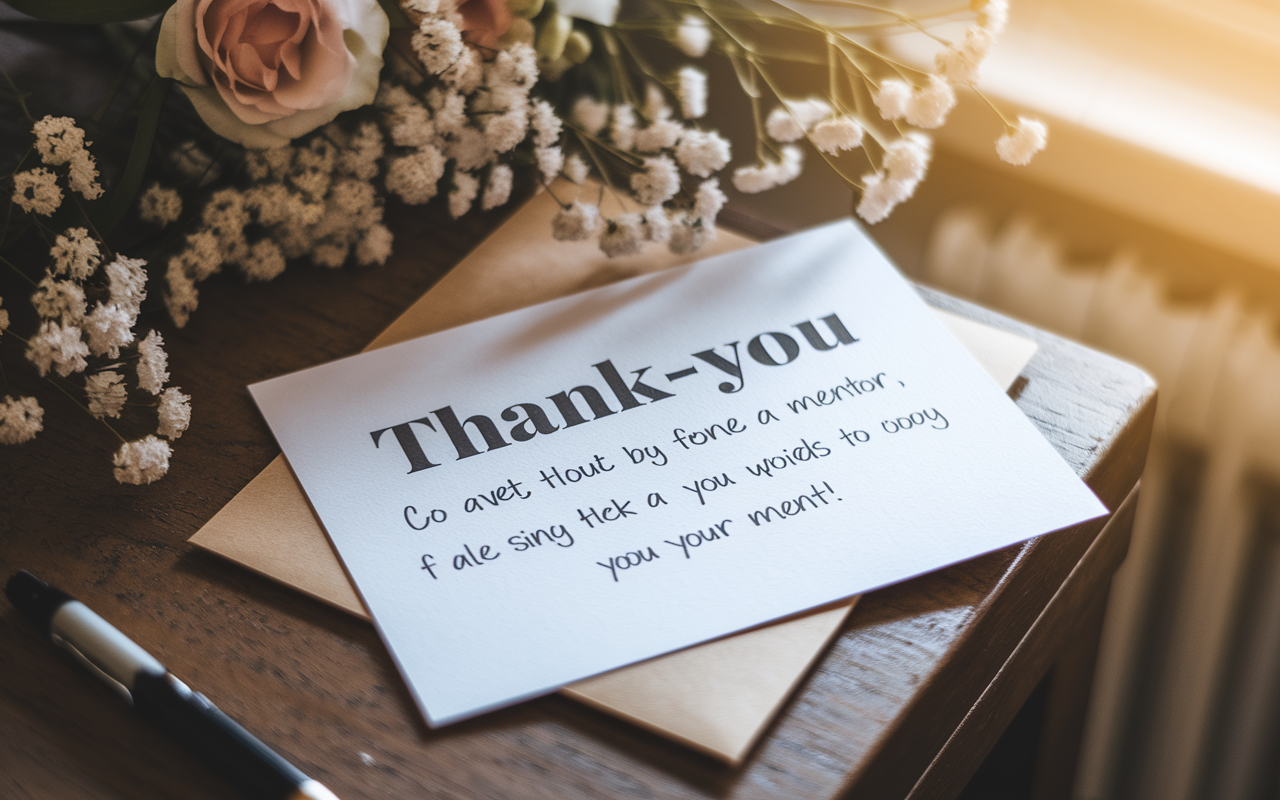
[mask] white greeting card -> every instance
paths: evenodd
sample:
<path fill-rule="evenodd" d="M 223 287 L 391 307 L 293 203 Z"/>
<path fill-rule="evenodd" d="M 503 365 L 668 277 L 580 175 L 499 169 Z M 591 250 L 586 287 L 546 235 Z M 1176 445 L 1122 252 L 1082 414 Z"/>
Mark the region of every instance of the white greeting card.
<path fill-rule="evenodd" d="M 573 681 L 732 633 L 1102 515 L 1105 509 L 860 231 L 847 221 L 668 272 L 626 281 L 260 383 L 250 387 L 425 716 L 435 726 L 553 690 Z"/>

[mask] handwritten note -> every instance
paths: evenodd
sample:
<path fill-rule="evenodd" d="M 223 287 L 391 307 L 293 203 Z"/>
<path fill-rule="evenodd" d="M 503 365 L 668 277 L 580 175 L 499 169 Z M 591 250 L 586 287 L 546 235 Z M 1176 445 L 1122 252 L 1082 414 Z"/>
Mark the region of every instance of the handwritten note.
<path fill-rule="evenodd" d="M 841 223 L 681 269 L 620 283 L 257 384 L 251 388 L 429 723 L 443 724 L 556 689 L 566 683 L 728 634 L 1101 515 L 1105 509 L 857 229 Z"/>

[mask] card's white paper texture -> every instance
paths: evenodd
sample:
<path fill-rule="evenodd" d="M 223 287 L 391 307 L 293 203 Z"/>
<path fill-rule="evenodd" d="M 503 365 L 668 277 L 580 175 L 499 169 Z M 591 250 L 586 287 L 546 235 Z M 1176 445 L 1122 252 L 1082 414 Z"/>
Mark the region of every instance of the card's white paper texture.
<path fill-rule="evenodd" d="M 623 282 L 268 381 L 250 387 L 429 722 L 438 725 L 555 689 L 575 680 L 686 647 L 930 570 L 1106 513 L 1098 501 L 861 233 L 847 222 L 690 266 Z M 449 433 L 451 422 L 475 415 L 493 421 L 488 442 L 474 423 Z"/>

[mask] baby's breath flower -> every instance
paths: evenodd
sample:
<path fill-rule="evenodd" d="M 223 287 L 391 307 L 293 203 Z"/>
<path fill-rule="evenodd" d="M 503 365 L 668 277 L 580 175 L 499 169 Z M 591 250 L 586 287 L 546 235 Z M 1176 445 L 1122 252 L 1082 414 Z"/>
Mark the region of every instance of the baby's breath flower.
<path fill-rule="evenodd" d="M 672 253 L 683 255 L 695 252 L 716 237 L 716 229 L 712 226 L 700 223 L 683 216 L 673 227 L 671 237 L 668 243 L 668 248 Z"/>
<path fill-rule="evenodd" d="M 133 325 L 136 320 L 136 315 L 117 305 L 100 303 L 84 319 L 84 331 L 87 337 L 90 351 L 96 356 L 106 355 L 113 359 L 119 357 L 119 349 L 134 341 Z"/>
<path fill-rule="evenodd" d="M 50 321 L 41 322 L 38 332 L 30 339 L 26 353 L 26 357 L 37 369 L 41 377 L 46 376 L 52 367 L 61 378 L 83 370 L 87 365 L 85 357 L 89 355 L 89 347 L 82 341 L 80 329 L 74 325 Z"/>
<path fill-rule="evenodd" d="M 890 78 L 882 81 L 878 89 L 872 94 L 872 98 L 884 119 L 893 120 L 905 117 L 913 95 L 913 90 L 910 84 L 900 79 Z"/>
<path fill-rule="evenodd" d="M 166 278 L 168 290 L 165 299 L 171 317 L 179 328 L 184 327 L 193 311 L 198 307 L 198 290 L 180 258 L 176 257 L 168 262 Z"/>
<path fill-rule="evenodd" d="M 491 167 L 485 187 L 481 204 L 482 210 L 487 211 L 506 204 L 509 200 L 513 182 L 513 172 L 510 166 L 503 164 L 496 164 Z"/>
<path fill-rule="evenodd" d="M 877 173 L 870 173 L 863 176 L 864 191 L 856 210 L 859 215 L 869 223 L 874 224 L 886 218 L 895 206 L 906 198 L 907 192 L 905 183 Z"/>
<path fill-rule="evenodd" d="M 248 280 L 253 281 L 269 281 L 280 275 L 286 269 L 286 259 L 278 243 L 269 238 L 264 238 L 251 246 L 249 256 L 240 263 L 240 267 Z"/>
<path fill-rule="evenodd" d="M 35 397 L 16 397 L 6 396 L 0 402 L 0 443 L 12 445 L 20 444 L 32 440 L 42 429 L 43 410 Z"/>
<path fill-rule="evenodd" d="M 383 265 L 391 254 L 394 237 L 391 231 L 384 225 L 377 223 L 364 232 L 355 248 L 355 257 L 358 264 L 362 266 Z"/>
<path fill-rule="evenodd" d="M 980 65 L 994 44 L 994 35 L 983 27 L 975 25 L 969 28 L 964 39 L 959 45 L 953 44 L 938 53 L 935 59 L 935 66 L 939 74 L 950 82 L 959 84 L 976 82 Z"/>
<path fill-rule="evenodd" d="M 670 119 L 660 119 L 643 129 L 636 131 L 634 142 L 636 151 L 643 153 L 655 153 L 665 149 L 673 148 L 685 132 L 680 124 Z"/>
<path fill-rule="evenodd" d="M 93 274 L 100 262 L 100 252 L 96 241 L 91 237 L 85 228 L 69 228 L 62 234 L 58 235 L 50 252 L 54 262 L 53 267 L 55 274 L 68 274 L 74 280 L 85 280 Z"/>
<path fill-rule="evenodd" d="M 136 315 L 142 302 L 147 296 L 145 286 L 147 275 L 144 269 L 147 262 L 142 259 L 133 259 L 118 255 L 117 258 L 107 265 L 104 269 L 108 277 L 109 284 L 110 302 L 128 310 Z"/>
<path fill-rule="evenodd" d="M 160 395 L 158 411 L 159 422 L 157 434 L 162 437 L 172 440 L 179 438 L 189 425 L 191 415 L 190 402 L 190 396 L 183 393 L 176 387 L 169 387 Z"/>
<path fill-rule="evenodd" d="M 104 417 L 118 418 L 127 400 L 127 390 L 123 382 L 123 375 L 114 371 L 104 371 L 87 377 L 85 387 L 88 400 L 88 408 L 91 414 L 100 419 Z"/>
<path fill-rule="evenodd" d="M 149 435 L 143 439 L 123 444 L 113 458 L 115 480 L 123 484 L 148 484 L 162 477 L 167 473 L 172 449 L 169 444 L 153 435 Z"/>
<path fill-rule="evenodd" d="M 385 150 L 383 136 L 377 125 L 372 122 L 364 122 L 349 140 L 346 147 L 339 154 L 338 167 L 342 172 L 363 180 L 369 180 L 377 176 L 379 172 L 378 162 L 384 154 Z"/>
<path fill-rule="evenodd" d="M 167 355 L 163 348 L 163 339 L 157 331 L 153 330 L 138 344 L 138 353 L 137 374 L 140 388 L 154 395 L 159 394 L 164 384 L 169 378 L 167 368 Z"/>
<path fill-rule="evenodd" d="M 538 78 L 537 55 L 533 47 L 523 42 L 516 42 L 501 52 L 493 59 L 491 73 L 488 77 L 489 85 L 496 88 L 506 85 L 518 87 L 526 90 L 531 89 Z"/>
<path fill-rule="evenodd" d="M 480 184 L 478 178 L 471 173 L 463 172 L 455 172 L 453 177 L 454 187 L 449 196 L 449 207 L 451 215 L 455 220 L 469 211 L 478 193 Z"/>
<path fill-rule="evenodd" d="M 551 147 L 559 141 L 562 129 L 562 122 L 556 114 L 550 104 L 543 100 L 531 104 L 531 124 L 535 132 L 534 145 L 539 148 Z"/>
<path fill-rule="evenodd" d="M 70 160 L 68 181 L 70 188 L 88 200 L 98 199 L 105 191 L 97 181 L 99 173 L 94 158 L 86 151 L 82 151 Z"/>
<path fill-rule="evenodd" d="M 927 134 L 912 132 L 891 144 L 886 148 L 883 165 L 892 180 L 911 184 L 911 192 L 924 177 L 930 161 L 932 142 Z"/>
<path fill-rule="evenodd" d="M 915 91 L 907 106 L 905 118 L 908 123 L 922 128 L 931 129 L 939 127 L 944 124 L 947 116 L 956 104 L 955 91 L 947 81 L 936 75 L 930 75 L 928 85 Z"/>
<path fill-rule="evenodd" d="M 577 153 L 573 153 L 567 158 L 563 171 L 566 176 L 576 184 L 581 185 L 587 178 L 590 172 L 590 168 L 586 161 Z"/>
<path fill-rule="evenodd" d="M 811 135 L 811 140 L 815 147 L 821 151 L 834 155 L 844 150 L 851 150 L 861 145 L 864 131 L 856 119 L 848 116 L 840 116 L 820 122 L 815 126 Z"/>
<path fill-rule="evenodd" d="M 702 17 L 691 15 L 685 15 L 676 31 L 676 43 L 680 50 L 687 56 L 693 58 L 699 58 L 705 54 L 710 44 L 712 37 L 711 31 Z"/>
<path fill-rule="evenodd" d="M 15 189 L 11 200 L 26 212 L 49 216 L 59 208 L 63 199 L 63 193 L 56 181 L 56 176 L 43 166 L 15 174 L 14 179 Z"/>
<path fill-rule="evenodd" d="M 643 227 L 645 239 L 657 243 L 664 243 L 668 241 L 671 235 L 672 225 L 667 212 L 662 205 L 655 205 L 646 210 L 643 216 Z"/>
<path fill-rule="evenodd" d="M 977 23 L 993 36 L 998 36 L 1004 29 L 1007 23 L 1009 9 L 1008 0 L 990 0 L 979 13 L 977 19 Z"/>
<path fill-rule="evenodd" d="M 782 157 L 780 161 L 767 161 L 759 165 L 747 167 L 741 167 L 734 171 L 733 184 L 738 191 L 745 193 L 758 193 L 788 183 L 800 175 L 803 164 L 803 153 L 798 147 L 791 145 L 782 148 Z"/>
<path fill-rule="evenodd" d="M 392 143 L 398 146 L 413 147 L 429 144 L 435 139 L 436 134 L 430 110 L 419 103 L 412 102 L 397 107 L 390 119 L 389 133 Z"/>
<path fill-rule="evenodd" d="M 153 183 L 141 196 L 139 204 L 139 213 L 142 221 L 155 224 L 164 227 L 178 220 L 182 212 L 182 202 L 181 197 L 176 190 L 163 187 L 158 183 Z"/>
<path fill-rule="evenodd" d="M 428 72 L 432 74 L 442 73 L 450 67 L 460 58 L 465 47 L 461 34 L 455 24 L 444 19 L 428 17 L 423 20 L 410 41 L 413 49 Z"/>
<path fill-rule="evenodd" d="M 662 89 L 654 83 L 647 83 L 645 89 L 645 100 L 643 112 L 644 117 L 651 122 L 655 122 L 668 119 L 672 113 Z"/>
<path fill-rule="evenodd" d="M 712 178 L 702 182 L 696 192 L 693 216 L 701 221 L 704 226 L 713 227 L 719 213 L 727 201 L 727 197 L 720 187 L 718 179 Z"/>
<path fill-rule="evenodd" d="M 316 266 L 334 269 L 341 267 L 346 261 L 350 251 L 350 243 L 333 239 L 329 239 L 314 242 L 309 254 L 311 263 Z"/>
<path fill-rule="evenodd" d="M 570 121 L 590 136 L 598 136 L 608 123 L 610 110 L 608 105 L 588 96 L 584 96 L 578 99 L 572 107 L 570 114 Z"/>
<path fill-rule="evenodd" d="M 31 298 L 32 305 L 40 316 L 45 319 L 59 319 L 65 324 L 78 326 L 83 320 L 86 310 L 86 302 L 84 290 L 77 282 L 68 280 L 58 280 L 47 272 Z"/>
<path fill-rule="evenodd" d="M 484 122 L 484 132 L 487 139 L 487 150 L 497 153 L 505 153 L 511 151 L 525 139 L 529 126 L 528 116 L 524 108 L 518 106 L 502 114 L 494 114 L 487 117 Z M 541 141 L 548 137 L 539 135 L 536 140 Z M 556 137 L 552 136 L 550 141 L 554 142 Z M 485 161 L 489 153 L 485 152 Z"/>
<path fill-rule="evenodd" d="M 474 48 L 466 47 L 458 59 L 439 76 L 442 82 L 463 94 L 471 94 L 481 85 L 484 79 L 483 61 Z"/>
<path fill-rule="evenodd" d="M 539 148 L 535 149 L 535 154 L 543 180 L 547 183 L 553 181 L 563 167 L 564 163 L 564 157 L 561 148 L 557 147 Z"/>
<path fill-rule="evenodd" d="M 678 88 L 678 95 L 681 105 L 681 112 L 685 119 L 697 119 L 705 115 L 707 110 L 707 76 L 705 72 L 693 66 L 684 66 L 677 72 Z"/>
<path fill-rule="evenodd" d="M 444 174 L 445 160 L 439 150 L 429 145 L 420 148 L 414 153 L 397 158 L 391 162 L 385 182 L 387 190 L 411 205 L 425 204 L 437 194 L 437 183 Z"/>
<path fill-rule="evenodd" d="M 73 117 L 55 117 L 47 115 L 33 125 L 36 149 L 45 164 L 53 166 L 70 163 L 78 154 L 83 153 L 86 145 L 83 130 L 76 126 Z"/>
<path fill-rule="evenodd" d="M 564 241 L 581 241 L 589 239 L 599 227 L 600 223 L 599 208 L 594 205 L 585 204 L 576 199 L 570 206 L 561 209 L 553 219 L 552 226 L 553 237 L 557 240 Z"/>
<path fill-rule="evenodd" d="M 659 156 L 644 159 L 644 171 L 632 174 L 630 181 L 631 189 L 639 203 L 645 206 L 661 204 L 675 195 L 680 190 L 680 176 L 675 163 L 668 156 Z"/>
<path fill-rule="evenodd" d="M 181 264 L 185 272 L 198 282 L 206 279 L 221 270 L 223 258 L 218 237 L 214 232 L 207 230 L 200 230 L 187 236 L 185 240 L 186 247 L 170 263 L 177 261 Z"/>
<path fill-rule="evenodd" d="M 1002 160 L 1015 165 L 1027 165 L 1034 155 L 1045 148 L 1047 140 L 1047 128 L 1043 122 L 1025 117 L 1019 116 L 1017 124 L 1012 131 L 1004 133 L 996 142 L 997 153 Z"/>
<path fill-rule="evenodd" d="M 768 135 L 776 141 L 785 143 L 798 141 L 819 122 L 830 116 L 834 112 L 829 104 L 818 98 L 809 98 L 801 100 L 787 102 L 773 110 L 766 119 L 765 127 Z"/>
<path fill-rule="evenodd" d="M 291 167 L 286 177 L 289 183 L 309 198 L 316 200 L 322 199 L 329 188 L 336 162 L 337 150 L 328 140 L 318 137 L 310 140 L 307 146 L 302 148 L 295 148 Z"/>
<path fill-rule="evenodd" d="M 624 102 L 619 102 L 609 114 L 609 137 L 620 150 L 634 150 L 636 143 L 636 110 Z"/>
<path fill-rule="evenodd" d="M 688 130 L 683 133 L 675 149 L 676 158 L 682 167 L 692 175 L 705 178 L 724 167 L 731 157 L 730 142 L 717 133 L 697 130 Z"/>
<path fill-rule="evenodd" d="M 642 217 L 634 212 L 620 215 L 615 219 L 609 221 L 599 240 L 599 247 L 610 258 L 639 253 L 645 238 L 645 229 Z"/>

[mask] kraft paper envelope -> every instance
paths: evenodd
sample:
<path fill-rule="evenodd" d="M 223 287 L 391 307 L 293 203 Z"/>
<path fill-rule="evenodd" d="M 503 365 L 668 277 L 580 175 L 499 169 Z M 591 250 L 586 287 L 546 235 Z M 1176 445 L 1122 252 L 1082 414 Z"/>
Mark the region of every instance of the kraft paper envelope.
<path fill-rule="evenodd" d="M 835 606 L 631 666 L 566 687 L 562 692 L 733 764 L 738 764 L 842 624 L 857 598 Z M 518 309 L 639 274 L 663 269 L 751 245 L 752 241 L 722 229 L 714 242 L 692 256 L 676 256 L 656 248 L 638 256 L 608 260 L 592 242 L 566 243 L 549 240 L 550 220 L 559 208 L 551 195 L 545 192 L 531 200 L 372 342 L 372 349 Z M 368 617 L 283 456 L 279 456 L 191 539 L 192 543 L 362 618 Z M 1010 385 L 1035 351 L 1035 342 L 943 312 L 936 312 L 1002 388 Z M 564 199 L 566 187 L 560 186 L 556 195 Z"/>

